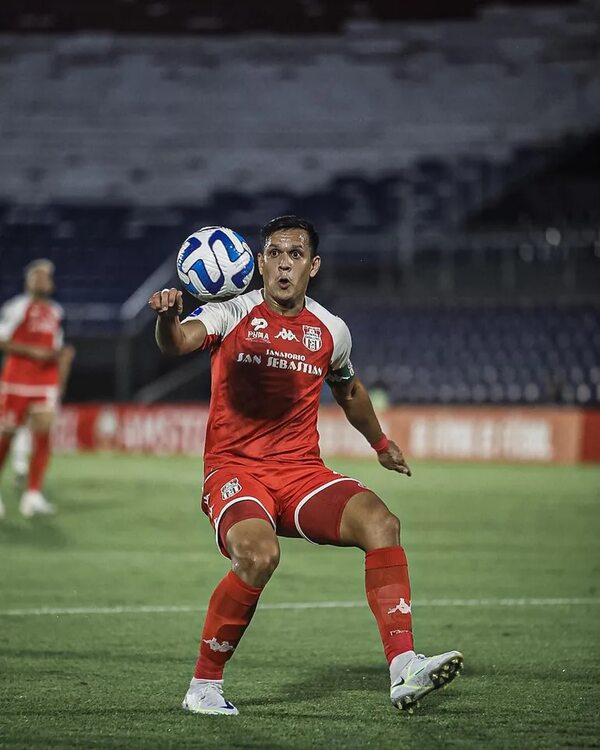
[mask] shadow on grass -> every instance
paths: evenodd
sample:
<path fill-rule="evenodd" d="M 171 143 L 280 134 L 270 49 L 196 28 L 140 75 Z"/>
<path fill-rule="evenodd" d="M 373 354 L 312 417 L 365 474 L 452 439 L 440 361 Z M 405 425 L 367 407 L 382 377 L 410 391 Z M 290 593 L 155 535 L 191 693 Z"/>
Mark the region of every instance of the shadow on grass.
<path fill-rule="evenodd" d="M 277 695 L 237 700 L 238 708 L 253 707 L 269 709 L 314 701 L 325 702 L 332 699 L 341 699 L 351 705 L 357 693 L 366 692 L 381 694 L 381 705 L 385 706 L 389 700 L 389 677 L 386 666 L 330 665 L 312 670 L 300 680 L 283 686 Z M 437 690 L 423 701 L 427 711 L 431 705 L 438 711 L 442 708 L 453 708 L 459 695 L 454 693 L 453 686 L 448 689 Z M 303 713 L 294 712 L 294 718 L 316 718 L 316 714 L 309 712 Z M 328 714 L 329 720 L 347 719 L 347 713 Z M 424 706 L 420 706 L 418 713 L 422 713 Z"/>
<path fill-rule="evenodd" d="M 25 520 L 21 520 L 17 522 L 6 520 L 0 523 L 0 543 L 18 546 L 25 546 L 50 549 L 64 548 L 67 544 L 67 537 L 54 518 L 40 516 Z"/>

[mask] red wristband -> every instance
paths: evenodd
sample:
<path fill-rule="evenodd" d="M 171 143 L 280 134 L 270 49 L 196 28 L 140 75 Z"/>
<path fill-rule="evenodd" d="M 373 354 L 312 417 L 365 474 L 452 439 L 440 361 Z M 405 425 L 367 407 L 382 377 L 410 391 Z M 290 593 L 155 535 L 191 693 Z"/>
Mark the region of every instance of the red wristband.
<path fill-rule="evenodd" d="M 371 444 L 371 447 L 378 453 L 384 452 L 388 449 L 389 445 L 389 441 L 385 433 L 379 440 Z"/>

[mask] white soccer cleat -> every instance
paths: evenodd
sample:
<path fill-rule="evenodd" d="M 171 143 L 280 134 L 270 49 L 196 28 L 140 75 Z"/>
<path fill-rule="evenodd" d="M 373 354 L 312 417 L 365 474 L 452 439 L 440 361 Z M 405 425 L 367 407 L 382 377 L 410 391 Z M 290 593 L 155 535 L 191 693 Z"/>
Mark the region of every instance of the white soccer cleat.
<path fill-rule="evenodd" d="M 445 686 L 460 674 L 464 662 L 463 655 L 457 651 L 450 651 L 439 655 L 428 657 L 418 653 L 407 660 L 407 654 L 398 655 L 390 664 L 391 686 L 390 695 L 392 703 L 400 710 L 406 710 L 411 714 L 420 699 L 435 689 Z"/>
<path fill-rule="evenodd" d="M 191 713 L 213 715 L 238 715 L 238 709 L 223 697 L 223 680 L 200 680 L 193 678 L 182 704 L 183 709 Z"/>
<path fill-rule="evenodd" d="M 55 513 L 55 507 L 45 499 L 41 492 L 34 490 L 27 490 L 22 496 L 20 503 L 20 511 L 23 516 L 29 518 L 35 515 L 51 515 Z"/>

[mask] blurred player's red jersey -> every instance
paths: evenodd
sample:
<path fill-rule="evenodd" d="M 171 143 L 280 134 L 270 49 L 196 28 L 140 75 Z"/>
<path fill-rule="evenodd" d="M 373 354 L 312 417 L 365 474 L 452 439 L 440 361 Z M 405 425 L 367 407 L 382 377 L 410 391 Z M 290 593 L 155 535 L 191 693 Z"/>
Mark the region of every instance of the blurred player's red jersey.
<path fill-rule="evenodd" d="M 0 313 L 0 339 L 27 345 L 56 349 L 62 347 L 63 335 L 61 324 L 63 315 L 61 307 L 55 302 L 38 301 L 27 295 L 20 295 L 6 302 Z M 29 396 L 44 395 L 50 386 L 56 388 L 59 383 L 59 369 L 56 361 L 46 362 L 37 361 L 27 357 L 11 354 L 6 357 L 0 381 L 3 392 L 20 396 Z"/>
<path fill-rule="evenodd" d="M 212 391 L 205 446 L 205 472 L 224 466 L 246 466 L 258 462 L 321 462 L 318 443 L 317 416 L 321 390 L 325 378 L 331 381 L 350 380 L 353 374 L 350 361 L 351 337 L 346 324 L 309 297 L 301 313 L 290 317 L 273 312 L 265 302 L 260 291 L 254 291 L 222 303 L 210 303 L 194 311 L 186 320 L 201 319 L 208 332 L 204 347 L 211 349 L 211 379 Z"/>

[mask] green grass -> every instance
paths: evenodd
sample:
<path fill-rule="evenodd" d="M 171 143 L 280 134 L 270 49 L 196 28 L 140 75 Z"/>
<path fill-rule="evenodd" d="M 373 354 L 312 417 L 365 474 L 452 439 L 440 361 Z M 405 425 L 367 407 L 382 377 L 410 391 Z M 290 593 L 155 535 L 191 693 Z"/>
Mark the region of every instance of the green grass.
<path fill-rule="evenodd" d="M 198 605 L 198 613 L 0 616 L 0 746 L 10 748 L 414 748 L 600 747 L 598 603 L 569 606 L 413 606 L 417 648 L 427 653 L 459 647 L 466 656 L 465 674 L 448 689 L 428 697 L 414 716 L 401 715 L 389 704 L 387 671 L 374 621 L 369 609 L 259 610 L 227 672 L 227 696 L 240 707 L 238 718 L 189 716 L 179 709 L 195 660 L 204 607 L 214 585 L 227 569 L 227 562 L 217 553 L 208 523 L 199 510 L 201 467 L 192 459 L 86 456 L 55 458 L 48 483 L 48 494 L 61 509 L 56 518 L 25 521 L 17 514 L 17 495 L 7 471 L 2 485 L 9 515 L 0 525 L 0 608 Z M 385 472 L 372 462 L 334 462 L 333 468 L 357 476 L 381 494 L 403 521 L 403 541 L 409 556 L 414 599 L 599 598 L 599 469 L 421 464 L 410 481 Z M 282 563 L 263 596 L 264 603 L 363 599 L 363 555 L 358 551 L 312 546 L 297 540 L 282 540 Z"/>

